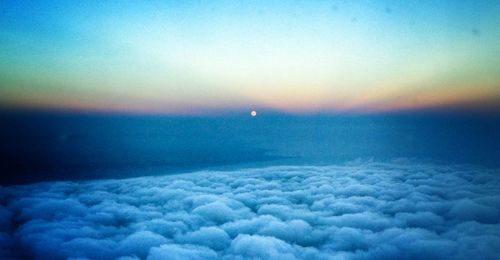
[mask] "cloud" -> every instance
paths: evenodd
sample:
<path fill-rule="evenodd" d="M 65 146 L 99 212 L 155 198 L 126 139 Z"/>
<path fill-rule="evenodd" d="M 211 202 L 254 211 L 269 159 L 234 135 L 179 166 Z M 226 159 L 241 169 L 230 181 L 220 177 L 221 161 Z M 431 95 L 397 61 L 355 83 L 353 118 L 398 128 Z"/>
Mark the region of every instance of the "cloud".
<path fill-rule="evenodd" d="M 454 204 L 450 210 L 448 215 L 453 218 L 462 220 L 467 221 L 467 220 L 472 221 L 476 221 L 482 223 L 497 223 L 500 218 L 500 210 L 495 208 L 479 204 L 469 199 L 463 199 Z"/>
<path fill-rule="evenodd" d="M 168 242 L 166 238 L 160 235 L 153 233 L 149 231 L 140 231 L 128 236 L 120 242 L 117 249 L 120 253 L 120 255 L 133 255 L 142 258 L 146 257 L 148 253 L 150 248 L 153 247 L 159 246 Z"/>
<path fill-rule="evenodd" d="M 495 169 L 476 168 L 469 166 L 442 166 L 401 161 L 392 163 L 363 162 L 357 161 L 345 165 L 327 166 L 287 166 L 219 172 L 201 172 L 179 175 L 79 182 L 57 182 L 0 188 L 0 258 L 27 258 L 50 259 L 80 258 L 103 259 L 115 258 L 126 259 L 366 259 L 380 258 L 433 259 L 451 258 L 467 259 L 479 256 L 494 259 L 500 250 L 500 179 Z"/>
<path fill-rule="evenodd" d="M 150 255 L 146 258 L 149 260 L 162 260 L 166 259 L 173 260 L 182 260 L 186 259 L 197 260 L 203 260 L 218 259 L 217 255 L 214 251 L 209 249 L 205 247 L 188 245 L 167 244 L 160 247 L 155 247 L 150 250 Z"/>
<path fill-rule="evenodd" d="M 276 238 L 272 237 L 253 235 L 238 235 L 234 240 L 231 245 L 229 252 L 233 255 L 229 258 L 242 259 L 295 259 L 294 252 L 294 248 L 289 244 L 283 241 Z"/>
<path fill-rule="evenodd" d="M 183 243 L 193 244 L 205 246 L 210 248 L 214 250 L 222 250 L 226 248 L 231 243 L 231 239 L 225 231 L 217 227 L 203 227 L 198 230 L 185 234 L 187 235 L 182 235 L 177 238 L 176 241 Z"/>

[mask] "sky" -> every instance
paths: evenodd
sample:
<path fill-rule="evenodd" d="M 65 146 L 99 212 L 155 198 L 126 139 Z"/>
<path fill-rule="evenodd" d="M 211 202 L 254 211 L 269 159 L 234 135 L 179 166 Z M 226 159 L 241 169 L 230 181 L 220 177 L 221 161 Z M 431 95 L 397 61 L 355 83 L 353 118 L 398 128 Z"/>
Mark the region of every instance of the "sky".
<path fill-rule="evenodd" d="M 487 0 L 397 1 L 221 1 L 18 1 L 0 0 L 0 107 L 172 114 L 214 114 L 256 110 L 302 113 L 376 112 L 444 108 L 479 109 L 487 112 L 498 106 L 500 99 L 500 2 Z"/>

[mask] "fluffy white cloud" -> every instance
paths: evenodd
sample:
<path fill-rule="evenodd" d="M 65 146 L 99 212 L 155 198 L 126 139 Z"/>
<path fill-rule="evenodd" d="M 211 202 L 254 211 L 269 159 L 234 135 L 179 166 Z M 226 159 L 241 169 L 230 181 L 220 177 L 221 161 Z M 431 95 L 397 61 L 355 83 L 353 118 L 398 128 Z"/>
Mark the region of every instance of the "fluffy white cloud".
<path fill-rule="evenodd" d="M 166 259 L 173 260 L 183 260 L 187 259 L 196 260 L 205 260 L 218 259 L 218 255 L 214 251 L 204 247 L 199 246 L 171 244 L 167 244 L 160 247 L 155 247 L 151 249 L 147 260 L 162 260 Z"/>
<path fill-rule="evenodd" d="M 240 259 L 296 259 L 295 254 L 294 256 L 295 251 L 293 247 L 289 244 L 281 240 L 277 239 L 273 237 L 269 237 L 254 235 L 238 235 L 234 240 L 231 245 L 229 254 L 233 254 L 231 258 Z"/>
<path fill-rule="evenodd" d="M 395 163 L 358 162 L 337 166 L 286 166 L 224 172 L 199 172 L 190 174 L 115 180 L 46 183 L 0 188 L 0 258 L 23 258 L 54 259 L 74 258 L 167 259 L 317 259 L 429 258 L 496 258 L 500 248 L 500 176 L 496 170 L 463 166 L 442 166 L 402 162 Z"/>
<path fill-rule="evenodd" d="M 179 236 L 176 240 L 180 243 L 186 243 L 191 244 L 202 245 L 211 248 L 215 250 L 222 250 L 226 248 L 231 243 L 231 239 L 225 231 L 217 227 L 203 227 L 196 231 L 191 232 L 184 235 Z"/>

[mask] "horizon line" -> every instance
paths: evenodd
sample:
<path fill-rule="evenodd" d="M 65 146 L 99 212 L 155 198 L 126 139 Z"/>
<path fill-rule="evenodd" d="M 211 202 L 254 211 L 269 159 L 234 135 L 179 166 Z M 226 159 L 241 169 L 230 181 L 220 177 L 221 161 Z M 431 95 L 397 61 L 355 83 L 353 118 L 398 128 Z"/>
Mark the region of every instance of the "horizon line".
<path fill-rule="evenodd" d="M 238 117 L 244 115 L 250 117 L 250 113 L 255 109 L 258 113 L 257 118 L 261 117 L 276 116 L 305 117 L 311 117 L 322 116 L 326 117 L 343 116 L 405 116 L 418 115 L 463 116 L 500 117 L 500 104 L 496 103 L 492 103 L 485 107 L 479 106 L 467 107 L 459 106 L 455 104 L 442 106 L 428 107 L 390 109 L 384 110 L 354 109 L 341 111 L 337 110 L 294 111 L 260 107 L 239 108 L 235 109 L 219 108 L 206 108 L 204 112 L 194 111 L 181 113 L 172 111 L 136 110 L 103 109 L 95 108 L 79 108 L 59 106 L 45 107 L 33 105 L 32 106 L 24 105 L 8 106 L 0 103 L 0 114 L 9 113 L 50 114 L 87 115 L 135 116 L 168 117 Z"/>

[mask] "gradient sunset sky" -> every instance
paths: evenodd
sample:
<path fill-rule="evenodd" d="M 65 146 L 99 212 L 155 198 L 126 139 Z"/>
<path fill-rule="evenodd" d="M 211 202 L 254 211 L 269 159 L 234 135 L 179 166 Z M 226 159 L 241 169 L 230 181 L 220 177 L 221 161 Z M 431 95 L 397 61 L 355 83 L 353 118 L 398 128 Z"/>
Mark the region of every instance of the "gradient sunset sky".
<path fill-rule="evenodd" d="M 455 106 L 465 108 L 494 106 L 500 99 L 500 1 L 481 0 L 399 1 L 364 0 L 328 1 L 65 1 L 2 1 L 0 5 L 0 106 L 10 108 L 23 108 L 104 111 L 174 114 L 205 114 L 228 113 L 255 109 L 297 113 L 319 113 L 397 111 Z"/>

